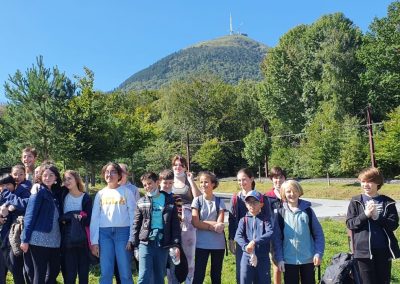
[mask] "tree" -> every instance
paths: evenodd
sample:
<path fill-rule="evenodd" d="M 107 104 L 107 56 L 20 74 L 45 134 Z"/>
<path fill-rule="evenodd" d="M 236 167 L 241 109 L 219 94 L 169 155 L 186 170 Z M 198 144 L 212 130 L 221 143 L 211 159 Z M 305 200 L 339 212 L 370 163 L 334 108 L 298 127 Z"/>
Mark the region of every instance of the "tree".
<path fill-rule="evenodd" d="M 384 121 L 383 126 L 383 131 L 379 132 L 375 138 L 376 144 L 376 156 L 378 163 L 378 165 L 383 167 L 388 174 L 392 174 L 393 176 L 400 173 L 400 106 L 388 114 L 388 120 Z"/>
<path fill-rule="evenodd" d="M 261 176 L 261 164 L 265 157 L 268 153 L 269 147 L 269 143 L 264 130 L 260 128 L 256 128 L 256 129 L 249 133 L 243 140 L 245 145 L 243 150 L 242 155 L 247 161 L 250 166 L 257 166 L 259 169 L 259 173 Z"/>
<path fill-rule="evenodd" d="M 357 54 L 360 61 L 365 65 L 366 69 L 361 75 L 361 81 L 368 95 L 368 101 L 374 108 L 374 121 L 380 121 L 385 118 L 387 113 L 400 105 L 400 30 L 399 26 L 400 18 L 400 1 L 394 1 L 388 8 L 387 17 L 379 19 L 375 18 L 369 28 L 370 30 L 363 38 L 363 44 Z"/>
<path fill-rule="evenodd" d="M 222 165 L 224 164 L 224 154 L 221 147 L 218 142 L 217 138 L 212 138 L 214 139 L 207 140 L 203 143 L 198 151 L 197 150 L 195 154 L 192 159 L 199 164 L 203 169 L 207 169 L 213 172 Z"/>
<path fill-rule="evenodd" d="M 9 80 L 5 84 L 5 95 L 9 101 L 4 119 L 6 126 L 12 137 L 6 144 L 9 151 L 16 152 L 20 152 L 22 148 L 28 145 L 34 146 L 39 152 L 40 157 L 44 159 L 51 157 L 57 157 L 59 146 L 63 141 L 63 134 L 59 129 L 65 122 L 65 111 L 70 99 L 74 96 L 75 90 L 75 85 L 62 73 L 55 66 L 51 69 L 44 66 L 43 57 L 39 56 L 36 61 L 36 64 L 27 70 L 24 75 L 18 70 L 13 76 L 9 76 Z"/>

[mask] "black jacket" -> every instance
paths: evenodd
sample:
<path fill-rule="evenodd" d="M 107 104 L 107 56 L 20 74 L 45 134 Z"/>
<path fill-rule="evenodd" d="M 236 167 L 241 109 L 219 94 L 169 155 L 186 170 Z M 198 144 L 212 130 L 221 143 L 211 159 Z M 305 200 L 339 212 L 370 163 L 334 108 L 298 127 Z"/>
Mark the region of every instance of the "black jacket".
<path fill-rule="evenodd" d="M 165 196 L 165 205 L 162 214 L 164 231 L 163 232 L 163 237 L 160 244 L 164 247 L 169 247 L 180 244 L 181 240 L 181 232 L 180 223 L 178 218 L 178 214 L 174 199 L 171 195 L 161 191 L 159 192 Z M 152 198 L 146 195 L 138 200 L 135 214 L 135 218 L 132 230 L 133 230 L 133 239 L 134 237 L 133 246 L 137 248 L 140 242 L 147 243 L 151 228 L 152 204 Z"/>
<path fill-rule="evenodd" d="M 362 199 L 362 195 L 359 195 L 352 198 L 348 208 L 346 223 L 347 227 L 351 230 L 352 234 L 354 251 L 353 252 L 355 258 L 371 258 L 370 237 L 371 239 L 370 224 L 371 220 L 364 213 L 365 208 Z M 400 251 L 397 239 L 394 234 L 394 231 L 399 227 L 399 218 L 394 200 L 384 195 L 381 196 L 384 198 L 383 207 L 383 212 L 376 221 L 381 227 L 388 239 L 389 250 L 393 259 L 400 257 Z"/>

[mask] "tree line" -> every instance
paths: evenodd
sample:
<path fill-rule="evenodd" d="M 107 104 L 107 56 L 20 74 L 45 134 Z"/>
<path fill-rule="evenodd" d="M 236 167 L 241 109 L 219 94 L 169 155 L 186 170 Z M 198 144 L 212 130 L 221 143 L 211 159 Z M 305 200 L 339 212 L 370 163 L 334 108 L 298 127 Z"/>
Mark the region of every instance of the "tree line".
<path fill-rule="evenodd" d="M 374 19 L 365 35 L 342 13 L 325 15 L 312 24 L 296 26 L 281 37 L 276 47 L 270 49 L 260 67 L 265 79 L 261 81 L 242 80 L 238 85 L 231 85 L 207 71 L 196 74 L 185 80 L 175 80 L 160 90 L 123 91 L 101 92 L 94 89 L 94 73 L 85 67 L 83 76 L 70 79 L 56 67 L 47 68 L 42 57 L 38 57 L 35 63 L 23 73 L 18 70 L 5 83 L 5 96 L 9 99 L 0 119 L 0 167 L 18 163 L 20 150 L 28 145 L 36 146 L 42 159 L 53 159 L 63 168 L 79 169 L 93 176 L 106 161 L 113 160 L 127 163 L 138 175 L 147 170 L 157 171 L 170 166 L 170 157 L 177 153 L 185 153 L 186 140 L 189 136 L 193 170 L 210 169 L 221 175 L 231 175 L 247 163 L 261 172 L 266 158 L 269 165 L 279 165 L 287 169 L 291 176 L 311 177 L 324 176 L 352 176 L 370 163 L 366 115 L 366 108 L 371 105 L 377 162 L 387 176 L 395 177 L 400 172 L 400 2 L 396 1 L 389 5 L 386 17 Z"/>

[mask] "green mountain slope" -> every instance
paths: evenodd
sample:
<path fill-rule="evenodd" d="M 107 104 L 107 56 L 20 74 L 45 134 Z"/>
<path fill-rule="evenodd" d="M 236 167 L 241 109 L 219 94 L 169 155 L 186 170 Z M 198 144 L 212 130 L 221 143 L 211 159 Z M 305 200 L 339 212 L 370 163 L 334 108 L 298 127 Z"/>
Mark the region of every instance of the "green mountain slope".
<path fill-rule="evenodd" d="M 261 80 L 262 76 L 260 70 L 260 65 L 268 49 L 266 45 L 262 44 L 243 35 L 228 35 L 209 41 L 199 43 L 169 55 L 165 57 L 148 67 L 134 74 L 122 83 L 118 88 L 124 90 L 137 89 L 157 89 L 171 81 L 178 79 L 183 79 L 187 76 L 201 72 L 207 72 L 212 73 L 220 77 L 229 83 L 235 84 L 241 79 Z"/>

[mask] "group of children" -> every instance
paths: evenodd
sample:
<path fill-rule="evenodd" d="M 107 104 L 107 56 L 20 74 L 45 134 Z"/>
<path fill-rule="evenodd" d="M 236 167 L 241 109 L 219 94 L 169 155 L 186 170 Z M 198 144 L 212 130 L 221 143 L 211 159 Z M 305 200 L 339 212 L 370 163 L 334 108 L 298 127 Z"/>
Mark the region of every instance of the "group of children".
<path fill-rule="evenodd" d="M 145 192 L 141 198 L 138 189 L 127 181 L 127 165 L 109 162 L 103 168 L 101 173 L 107 185 L 95 195 L 94 202 L 84 190 L 82 179 L 76 171 L 66 170 L 62 180 L 58 169 L 51 163 L 43 163 L 35 174 L 34 166 L 37 153 L 33 148 L 25 148 L 21 159 L 24 164 L 12 167 L 11 174 L 0 177 L 0 221 L 1 225 L 0 284 L 4 283 L 7 269 L 12 273 L 15 283 L 56 283 L 57 276 L 61 270 L 65 283 L 75 283 L 77 276 L 80 283 L 88 283 L 90 255 L 98 256 L 100 264 L 100 283 L 111 283 L 115 274 L 118 283 L 132 283 L 132 253 L 139 263 L 138 283 L 163 283 L 166 275 L 169 283 L 204 283 L 208 258 L 211 257 L 211 283 L 221 283 L 223 260 L 229 249 L 236 257 L 236 283 L 271 283 L 271 264 L 273 273 L 272 278 L 274 283 L 281 283 L 283 274 L 284 283 L 315 283 L 314 268 L 320 265 L 324 254 L 325 242 L 322 228 L 309 202 L 299 198 L 304 194 L 301 186 L 296 180 L 286 180 L 285 171 L 279 167 L 272 168 L 270 177 L 274 187 L 264 195 L 255 189 L 254 174 L 248 168 L 241 169 L 236 176 L 240 190 L 232 196 L 230 203 L 228 236 L 226 240 L 224 218 L 226 209 L 223 200 L 212 192 L 218 187 L 218 180 L 214 173 L 207 171 L 198 173 L 198 186 L 194 181 L 193 175 L 187 171 L 187 159 L 176 155 L 172 160 L 172 170 L 164 170 L 158 175 L 152 172 L 144 173 L 140 178 Z M 379 274 L 379 282 L 390 283 L 391 260 L 400 256 L 400 250 L 393 232 L 398 226 L 399 220 L 394 200 L 377 193 L 383 183 L 382 175 L 377 168 L 368 168 L 360 173 L 359 178 L 363 193 L 353 198 L 349 205 L 346 223 L 352 233 L 354 257 L 357 261 L 362 283 L 377 283 Z M 19 241 L 22 253 L 16 253 L 12 245 L 15 241 L 9 233 L 19 217 L 23 215 L 23 227 Z"/>

